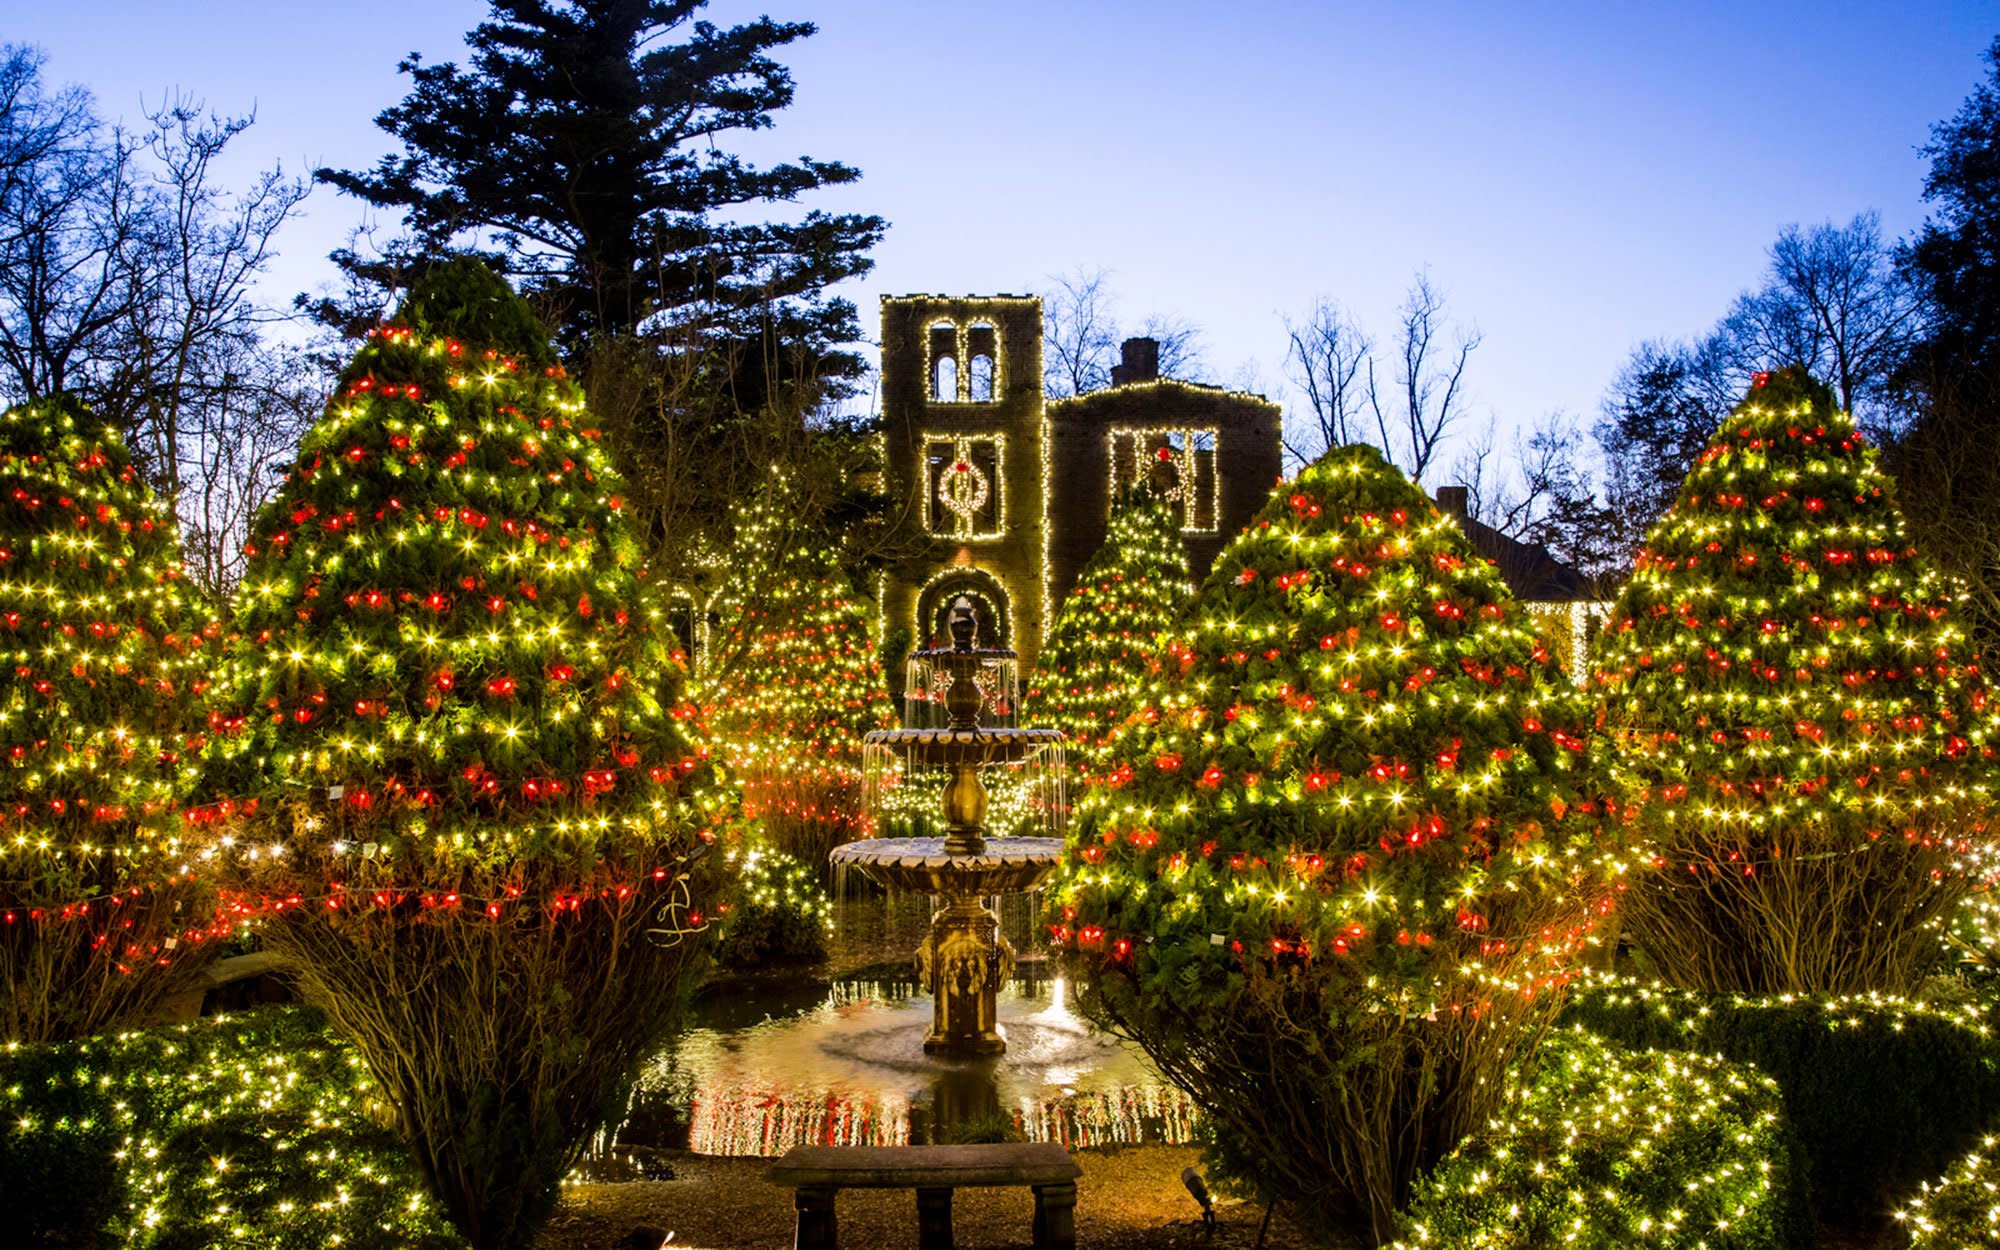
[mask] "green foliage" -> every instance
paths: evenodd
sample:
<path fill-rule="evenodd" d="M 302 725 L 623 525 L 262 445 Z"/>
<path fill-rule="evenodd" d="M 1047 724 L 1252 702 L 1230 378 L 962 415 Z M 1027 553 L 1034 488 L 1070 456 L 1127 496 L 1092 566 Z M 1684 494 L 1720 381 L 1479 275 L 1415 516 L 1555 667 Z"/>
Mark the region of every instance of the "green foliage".
<path fill-rule="evenodd" d="M 314 789 L 330 790 L 348 842 L 377 844 L 381 861 L 415 877 L 437 862 L 474 862 L 496 869 L 540 855 L 587 865 L 610 844 L 684 837 L 693 783 L 706 772 L 703 752 L 686 731 L 673 638 L 645 583 L 639 553 L 621 515 L 620 482 L 586 420 L 580 392 L 548 358 L 548 342 L 523 301 L 481 265 L 467 260 L 435 271 L 409 298 L 434 323 L 428 336 L 397 322 L 378 331 L 342 375 L 336 400 L 303 442 L 296 467 L 255 521 L 235 626 L 250 648 L 229 701 L 231 733 L 211 755 L 208 786 L 233 800 L 293 804 Z M 490 341 L 464 337 L 457 316 L 472 330 L 504 328 L 521 337 Z"/>
<path fill-rule="evenodd" d="M 1996 1148 L 2000 1148 L 2000 1137 L 1989 1134 L 1982 1138 L 1975 1149 L 1954 1162 L 1948 1172 L 1934 1181 L 1926 1181 L 1918 1195 L 1894 1213 L 1899 1224 L 1908 1231 L 1907 1250 L 2000 1250 L 2000 1203 L 1995 1202 L 1996 1192 L 2000 1192 L 2000 1175 L 1995 1175 Z"/>
<path fill-rule="evenodd" d="M 1105 542 L 1080 575 L 1058 613 L 1040 651 L 1024 697 L 1024 723 L 1061 729 L 1068 737 L 1068 750 L 1080 769 L 1088 773 L 1106 759 L 1126 719 L 1143 703 L 1142 688 L 1163 641 L 1187 602 L 1190 578 L 1186 549 L 1174 510 L 1147 492 L 1121 500 L 1111 518 Z"/>
<path fill-rule="evenodd" d="M 2000 903 L 1989 880 L 1984 888 L 1965 897 L 1943 927 L 1944 950 L 1954 963 L 1954 970 L 1975 994 L 1990 1004 L 2000 1005 Z"/>
<path fill-rule="evenodd" d="M 1594 822 L 1580 820 L 1590 775 L 1587 716 L 1580 697 L 1552 665 L 1495 569 L 1478 558 L 1455 523 L 1370 448 L 1338 448 L 1278 491 L 1249 530 L 1219 557 L 1180 637 L 1169 643 L 1147 733 L 1116 744 L 1102 784 L 1082 801 L 1060 890 L 1064 913 L 1056 935 L 1086 984 L 1086 1006 L 1101 1021 L 1137 1037 L 1164 1073 L 1197 1100 L 1259 1188 L 1333 1216 L 1357 1212 L 1386 1240 L 1411 1178 L 1484 1120 L 1506 1071 L 1558 1007 L 1560 979 L 1595 933 Z"/>
<path fill-rule="evenodd" d="M 1926 295 L 1928 337 L 1914 354 L 1912 383 L 1930 387 L 1941 377 L 1991 376 L 2000 365 L 2000 229 L 2000 65 L 2000 38 L 1996 38 L 1984 52 L 1987 71 L 1953 117 L 1933 127 L 1931 141 L 1922 151 L 1930 161 L 1923 194 L 1934 213 L 1898 257 L 1904 273 Z"/>
<path fill-rule="evenodd" d="M 781 850 L 752 843 L 730 854 L 737 893 L 725 918 L 717 958 L 725 966 L 741 968 L 771 963 L 800 963 L 825 959 L 832 928 L 831 905 L 814 870 Z"/>
<path fill-rule="evenodd" d="M 1981 1009 L 1878 995 L 1768 996 L 1721 995 L 1605 979 L 1574 995 L 1565 1018 L 1624 1045 L 1717 1054 L 1755 1066 L 1777 1081 L 1809 1167 L 1813 1205 L 1827 1217 L 1871 1219 L 1939 1172 L 2000 1115 L 2000 1060 L 1991 1025 Z"/>
<path fill-rule="evenodd" d="M 453 257 L 430 268 L 410 292 L 397 312 L 396 323 L 415 331 L 421 340 L 448 338 L 481 344 L 503 344 L 520 365 L 534 371 L 543 371 L 559 362 L 546 328 L 534 312 L 490 267 L 473 257 Z"/>
<path fill-rule="evenodd" d="M 1494 1118 L 1419 1182 L 1404 1218 L 1410 1240 L 1397 1250 L 1520 1250 L 1559 1245 L 1584 1250 L 1803 1250 L 1814 1245 L 1796 1144 L 1787 1126 L 1777 1085 L 1766 1075 L 1716 1056 L 1625 1050 L 1579 1028 L 1554 1033 L 1540 1048 L 1529 1073 L 1516 1073 Z"/>
<path fill-rule="evenodd" d="M 244 825 L 283 854 L 245 857 L 241 883 L 265 902 L 264 941 L 367 1061 L 425 1180 L 475 1250 L 520 1250 L 553 1208 L 558 1187 L 636 1060 L 678 1022 L 709 945 L 698 933 L 715 901 L 704 859 L 721 808 L 669 631 L 623 514 L 621 490 L 577 389 L 548 357 L 547 336 L 497 277 L 473 263 L 438 269 L 409 299 L 431 322 L 425 335 L 400 322 L 378 329 L 343 375 L 337 397 L 303 443 L 297 465 L 255 522 L 236 623 L 245 645 L 206 781 L 220 797 L 195 815 Z M 522 337 L 480 342 L 479 330 Z"/>
<path fill-rule="evenodd" d="M 1965 619 L 1988 656 L 2000 651 L 2000 482 L 2000 342 L 2000 38 L 1984 49 L 1985 74 L 1953 116 L 1934 126 L 1923 153 L 1930 161 L 1923 192 L 1931 213 L 1919 231 L 1897 251 L 1900 274 L 1921 299 L 1924 312 L 1894 382 L 1913 419 L 1886 454 L 1902 486 L 1911 523 L 1940 567 L 1961 579 L 1968 591 Z"/>
<path fill-rule="evenodd" d="M 1625 931 L 1669 981 L 1750 993 L 1910 989 L 1937 950 L 1923 932 L 1971 886 L 1956 861 L 1988 839 L 1982 823 L 1996 741 L 1990 704 L 1968 641 L 1947 609 L 1950 595 L 1913 548 L 1875 455 L 1824 387 L 1795 367 L 1761 382 L 1712 439 L 1670 510 L 1652 530 L 1596 648 L 1595 681 L 1616 751 L 1618 787 L 1644 834 L 1654 873 L 1639 883 L 1625 909 Z"/>
<path fill-rule="evenodd" d="M 817 298 L 823 288 L 869 269 L 866 252 L 885 227 L 879 217 L 814 212 L 795 222 L 770 221 L 769 205 L 860 177 L 851 166 L 808 158 L 761 168 L 728 149 L 731 136 L 767 129 L 794 98 L 791 76 L 772 54 L 815 32 L 813 25 L 759 19 L 722 28 L 696 18 L 706 0 L 556 6 L 501 0 L 467 38 L 473 53 L 466 62 L 403 63 L 412 90 L 375 120 L 401 146 L 369 171 L 318 170 L 315 176 L 377 207 L 404 213 L 419 255 L 443 254 L 465 236 L 504 252 L 553 306 L 567 342 L 630 331 L 649 315 L 680 322 L 706 308 L 738 340 L 831 343 L 858 340 L 851 303 Z M 358 273 L 377 277 L 375 268 L 343 253 L 335 257 Z"/>
<path fill-rule="evenodd" d="M 446 1250 L 462 1247 L 425 1194 L 406 1151 L 365 1113 L 374 1091 L 359 1057 L 308 1010 L 286 1009 L 68 1044 L 9 1047 L 0 1061 L 0 1208 L 9 1212 L 10 1234 L 28 1244 L 78 1248 L 114 1244 L 157 1250 L 190 1250 L 222 1244 L 313 1250 L 336 1244 Z"/>
<path fill-rule="evenodd" d="M 719 616 L 696 692 L 719 751 L 744 793 L 744 813 L 762 826 L 767 842 L 810 865 L 823 878 L 832 847 L 868 834 L 861 803 L 862 735 L 895 722 L 870 630 L 873 606 L 854 592 L 832 541 L 801 528 L 791 483 L 782 471 L 772 471 L 756 497 L 735 509 L 735 541 L 726 562 L 726 580 L 710 606 Z"/>
<path fill-rule="evenodd" d="M 993 1111 L 950 1125 L 943 1134 L 943 1144 L 1001 1144 L 1023 1141 L 1023 1136 L 1020 1127 L 1009 1113 L 1002 1111 Z"/>
<path fill-rule="evenodd" d="M 0 908 L 7 916 L 0 942 L 0 1037 L 18 1040 L 71 1039 L 132 1022 L 196 971 L 210 933 L 200 894 L 185 877 L 190 852 L 169 812 L 183 792 L 215 637 L 184 581 L 175 522 L 137 472 L 118 433 L 80 404 L 57 398 L 0 413 L 0 751 Z"/>

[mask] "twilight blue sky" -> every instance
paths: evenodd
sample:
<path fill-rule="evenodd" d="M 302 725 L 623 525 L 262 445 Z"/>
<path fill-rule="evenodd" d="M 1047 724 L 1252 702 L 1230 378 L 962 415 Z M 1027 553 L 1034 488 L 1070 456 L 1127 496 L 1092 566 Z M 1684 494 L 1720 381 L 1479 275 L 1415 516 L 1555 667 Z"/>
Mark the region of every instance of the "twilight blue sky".
<path fill-rule="evenodd" d="M 1475 414 L 1511 427 L 1557 407 L 1592 420 L 1605 385 L 1637 341 L 1702 331 L 1758 276 L 1778 227 L 1878 209 L 1890 235 L 1920 222 L 1923 163 L 1914 150 L 1982 75 L 1981 51 L 2000 29 L 2000 3 L 1923 0 L 1882 3 L 1350 3 L 1345 0 L 1009 0 L 967 5 L 909 0 L 716 0 L 708 14 L 719 23 L 763 13 L 818 22 L 822 33 L 790 49 L 798 101 L 742 150 L 768 159 L 803 153 L 859 165 L 862 182 L 812 200 L 816 207 L 879 212 L 892 221 L 873 276 L 850 290 L 872 338 L 881 293 L 1031 291 L 1080 264 L 1106 267 L 1130 321 L 1161 311 L 1201 325 L 1210 377 L 1284 395 L 1282 318 L 1329 294 L 1384 338 L 1410 274 L 1426 265 L 1457 316 L 1486 334 L 1469 374 Z M 41 45 L 53 79 L 83 83 L 117 117 L 177 86 L 226 111 L 258 110 L 231 170 L 369 164 L 388 147 L 371 118 L 405 90 L 393 67 L 407 51 L 454 60 L 486 6 L 473 0 L 148 2 L 9 0 L 0 39 Z M 288 232 L 268 289 L 278 299 L 329 280 L 325 254 L 361 216 L 356 205 L 321 188 Z"/>

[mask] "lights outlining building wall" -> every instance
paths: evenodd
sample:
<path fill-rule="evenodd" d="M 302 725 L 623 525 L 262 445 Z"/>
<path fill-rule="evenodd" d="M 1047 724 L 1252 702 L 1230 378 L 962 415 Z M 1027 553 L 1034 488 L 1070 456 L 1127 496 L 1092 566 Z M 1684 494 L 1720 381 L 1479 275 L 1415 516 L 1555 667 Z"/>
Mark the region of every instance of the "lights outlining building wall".
<path fill-rule="evenodd" d="M 942 615 L 960 594 L 973 598 L 989 639 L 1032 650 L 1045 625 L 1039 584 L 1046 545 L 1042 487 L 1041 304 L 1036 297 L 982 297 L 915 296 L 882 300 L 882 393 L 886 475 L 891 495 L 913 523 L 935 539 L 929 566 L 900 570 L 887 576 L 880 590 L 884 639 L 892 646 L 920 646 L 941 632 Z M 900 670 L 899 656 L 885 656 L 892 673 Z"/>
<path fill-rule="evenodd" d="M 989 641 L 1012 647 L 1031 665 L 1062 596 L 1106 537 L 1112 499 L 1120 488 L 1143 475 L 1159 484 L 1181 513 L 1181 531 L 1196 578 L 1261 505 L 1282 474 L 1281 409 L 1261 397 L 1157 377 L 1157 344 L 1131 339 L 1109 389 L 1045 404 L 1042 392 L 1042 307 L 1038 297 L 911 295 L 882 299 L 882 402 L 887 480 L 892 498 L 936 541 L 929 562 L 889 573 L 878 588 L 885 651 L 941 639 L 943 614 L 960 594 L 973 598 Z"/>

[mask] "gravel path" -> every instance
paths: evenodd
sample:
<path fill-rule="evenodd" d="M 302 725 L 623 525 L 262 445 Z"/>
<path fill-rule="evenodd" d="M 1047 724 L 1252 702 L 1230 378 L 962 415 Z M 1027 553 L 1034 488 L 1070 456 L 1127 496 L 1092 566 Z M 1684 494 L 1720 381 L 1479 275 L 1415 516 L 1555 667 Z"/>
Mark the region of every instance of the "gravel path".
<path fill-rule="evenodd" d="M 672 1250 L 785 1250 L 793 1244 L 792 1192 L 764 1180 L 768 1160 L 671 1155 L 674 1180 L 571 1186 L 537 1243 L 537 1250 L 658 1250 L 663 1243 Z M 1196 1206 L 1180 1182 L 1181 1169 L 1199 1161 L 1191 1148 L 1150 1146 L 1076 1153 L 1082 1170 L 1076 1211 L 1079 1250 L 1250 1250 L 1264 1209 L 1247 1203 L 1218 1199 L 1219 1230 L 1213 1238 L 1203 1237 Z M 958 1191 L 954 1204 L 955 1243 L 966 1250 L 1028 1250 L 1032 1199 L 1027 1189 Z M 842 1245 L 853 1250 L 913 1250 L 916 1244 L 914 1197 L 911 1191 L 847 1191 L 837 1200 Z M 1265 1242 L 1267 1250 L 1304 1250 L 1312 1244 L 1279 1212 Z M 634 1241 L 632 1233 L 642 1227 L 654 1233 Z"/>

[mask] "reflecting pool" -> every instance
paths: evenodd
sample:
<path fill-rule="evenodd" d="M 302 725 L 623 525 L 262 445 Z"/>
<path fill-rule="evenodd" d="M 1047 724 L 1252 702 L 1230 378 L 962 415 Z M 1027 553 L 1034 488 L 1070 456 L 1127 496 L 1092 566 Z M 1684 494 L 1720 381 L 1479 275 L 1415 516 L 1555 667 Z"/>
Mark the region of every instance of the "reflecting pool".
<path fill-rule="evenodd" d="M 800 1144 L 895 1145 L 947 1140 L 970 1124 L 990 1131 L 1003 1115 L 1023 1138 L 1081 1148 L 1110 1144 L 1181 1143 L 1190 1139 L 1192 1108 L 1184 1094 L 1162 1080 L 1141 1052 L 1119 1039 L 1095 1032 L 1074 1012 L 1068 985 L 1030 964 L 998 994 L 998 1018 L 1008 1046 L 1004 1055 L 956 1059 L 924 1054 L 922 1043 L 931 1023 L 932 1001 L 900 963 L 819 980 L 717 985 L 697 1005 L 696 1026 L 645 1064 L 616 1126 L 602 1134 L 584 1171 L 601 1176 L 629 1170 L 659 1148 L 684 1148 L 703 1154 L 770 1156 Z"/>

